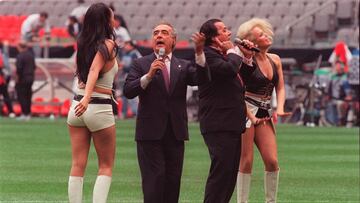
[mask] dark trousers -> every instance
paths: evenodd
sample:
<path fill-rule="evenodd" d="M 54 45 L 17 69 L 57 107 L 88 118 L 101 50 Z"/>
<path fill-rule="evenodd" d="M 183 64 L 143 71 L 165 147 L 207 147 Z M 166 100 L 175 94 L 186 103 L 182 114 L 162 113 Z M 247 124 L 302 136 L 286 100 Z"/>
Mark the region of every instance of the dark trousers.
<path fill-rule="evenodd" d="M 30 115 L 31 111 L 32 90 L 32 86 L 33 82 L 28 82 L 24 83 L 20 83 L 16 84 L 16 88 L 18 100 L 20 104 L 22 112 L 22 114 L 26 115 Z"/>
<path fill-rule="evenodd" d="M 170 122 L 168 122 L 167 129 L 165 134 L 162 140 L 146 141 L 137 141 L 137 153 L 142 179 L 142 187 L 144 198 L 144 203 L 177 203 L 179 198 L 180 185 L 182 172 L 184 153 L 184 141 L 176 140 Z"/>
<path fill-rule="evenodd" d="M 13 109 L 10 97 L 8 91 L 7 86 L 6 84 L 2 84 L 1 86 L 0 84 L 0 95 L 3 95 L 3 98 L 6 105 L 9 113 L 12 113 L 13 111 Z"/>
<path fill-rule="evenodd" d="M 237 175 L 239 166 L 241 149 L 241 134 L 232 132 L 221 132 L 208 134 L 203 135 L 206 144 L 208 148 L 211 160 L 211 164 L 209 173 L 206 185 L 205 192 L 204 203 L 228 203 L 230 200 L 234 190 L 236 183 Z"/>

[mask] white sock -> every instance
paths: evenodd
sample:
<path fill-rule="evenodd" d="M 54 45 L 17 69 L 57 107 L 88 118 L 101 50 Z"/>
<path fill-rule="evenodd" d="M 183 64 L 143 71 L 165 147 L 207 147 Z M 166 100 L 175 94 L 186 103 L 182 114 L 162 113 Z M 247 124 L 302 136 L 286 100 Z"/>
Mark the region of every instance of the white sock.
<path fill-rule="evenodd" d="M 276 203 L 277 199 L 277 195 L 279 178 L 279 173 L 280 169 L 276 170 L 278 171 L 271 172 L 265 171 L 264 186 L 265 193 L 266 203 Z"/>
<path fill-rule="evenodd" d="M 239 170 L 237 178 L 237 203 L 248 203 L 248 198 L 250 190 L 251 178 L 251 174 L 241 173 Z"/>
<path fill-rule="evenodd" d="M 110 189 L 111 181 L 112 178 L 110 176 L 100 175 L 98 175 L 96 180 L 93 191 L 93 203 L 106 203 L 109 190 Z"/>
<path fill-rule="evenodd" d="M 72 203 L 82 203 L 83 184 L 83 177 L 71 176 L 69 176 L 68 187 L 68 192 L 69 202 Z"/>

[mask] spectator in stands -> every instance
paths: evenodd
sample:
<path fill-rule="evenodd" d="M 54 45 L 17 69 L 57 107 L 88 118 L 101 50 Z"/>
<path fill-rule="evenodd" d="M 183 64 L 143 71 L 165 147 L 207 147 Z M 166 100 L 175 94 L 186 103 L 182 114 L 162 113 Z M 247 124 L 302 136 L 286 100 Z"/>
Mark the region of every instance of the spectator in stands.
<path fill-rule="evenodd" d="M 75 39 L 77 39 L 78 36 L 81 30 L 81 24 L 80 24 L 75 16 L 70 16 L 68 19 L 69 23 L 67 27 L 67 30 L 70 36 L 71 36 Z"/>
<path fill-rule="evenodd" d="M 121 26 L 125 28 L 129 31 L 129 29 L 123 16 L 119 14 L 116 15 L 118 16 L 120 20 Z"/>
<path fill-rule="evenodd" d="M 343 126 L 346 124 L 346 114 L 349 107 L 349 103 L 352 98 L 351 91 L 351 87 L 348 81 L 347 76 L 345 73 L 345 64 L 339 60 L 334 63 L 334 73 L 331 77 L 330 83 L 328 87 L 328 101 L 331 101 L 326 103 L 329 105 L 327 109 L 328 113 L 328 117 L 333 125 Z"/>
<path fill-rule="evenodd" d="M 3 71 L 3 72 L 5 76 L 6 81 L 7 85 L 9 83 L 11 79 L 11 74 L 12 76 L 9 60 L 9 42 L 5 40 L 3 41 L 4 42 L 0 41 L 0 47 L 2 47 L 2 50 L 0 50 L 0 54 L 2 55 Z"/>
<path fill-rule="evenodd" d="M 114 17 L 115 21 L 114 26 L 116 38 L 116 40 L 115 40 L 119 47 L 118 55 L 118 59 L 121 60 L 123 52 L 125 52 L 123 50 L 124 42 L 132 40 L 131 39 L 124 20 L 122 16 L 120 15 L 115 15 Z M 118 112 L 117 105 L 116 103 L 113 103 L 113 110 L 115 115 L 120 115 L 120 117 L 123 117 L 123 115 Z M 119 81 L 117 81 L 113 84 L 113 88 L 114 90 L 118 89 L 122 89 L 122 83 L 121 87 L 117 87 L 117 82 Z M 115 13 L 115 9 L 112 3 L 110 3 L 109 7 L 111 8 L 114 13 Z M 115 98 L 115 91 L 113 91 Z"/>
<path fill-rule="evenodd" d="M 17 120 L 30 120 L 31 116 L 32 89 L 32 87 L 35 77 L 35 71 L 36 67 L 34 54 L 32 52 L 28 47 L 27 43 L 23 41 L 20 41 L 17 47 L 19 53 L 16 58 L 16 87 L 17 97 L 21 107 L 22 115 Z"/>
<path fill-rule="evenodd" d="M 115 14 L 114 20 L 115 18 L 114 30 L 115 28 L 116 40 L 117 44 L 121 47 L 125 46 L 124 45 L 124 42 L 132 40 L 131 39 L 131 38 L 128 31 L 125 27 L 122 26 L 120 16 L 116 15 Z"/>
<path fill-rule="evenodd" d="M 69 111 L 67 120 L 70 136 L 72 148 L 72 163 L 68 185 L 68 193 L 70 203 L 82 203 L 82 198 L 83 178 L 86 167 L 91 140 L 93 140 L 98 159 L 98 174 L 93 191 L 93 202 L 106 202 L 112 179 L 112 172 L 114 163 L 116 142 L 115 121 L 111 103 L 112 97 L 112 85 L 118 69 L 116 58 L 117 47 L 115 41 L 115 34 L 113 29 L 114 17 L 113 13 L 109 7 L 102 3 L 95 3 L 89 7 L 85 15 L 83 29 L 77 40 L 77 45 L 78 49 L 76 61 L 77 65 L 76 75 L 78 79 L 78 85 L 76 89 L 76 94 Z"/>
<path fill-rule="evenodd" d="M 15 116 L 12 105 L 11 99 L 8 92 L 8 85 L 10 81 L 11 77 L 11 73 L 9 64 L 8 59 L 8 55 L 7 51 L 1 51 L 0 49 L 0 95 L 3 95 L 3 99 L 7 107 L 9 117 L 14 118 Z M 3 50 L 6 50 L 5 47 L 6 46 L 4 42 L 4 46 L 0 40 L 0 46 L 3 47 Z"/>
<path fill-rule="evenodd" d="M 335 64 L 337 61 L 341 61 L 344 65 L 343 71 L 344 73 L 348 73 L 349 69 L 349 67 L 348 65 L 352 58 L 352 56 L 351 52 L 345 42 L 342 41 L 338 41 L 335 46 L 335 47 L 328 60 L 332 65 L 333 66 L 335 66 Z"/>
<path fill-rule="evenodd" d="M 122 27 L 126 28 L 128 31 L 128 28 L 125 20 L 122 15 L 118 14 L 115 15 L 118 16 L 119 20 L 120 18 L 120 23 Z M 114 3 L 110 3 L 109 7 L 113 10 L 114 13 L 116 13 L 115 8 L 113 4 Z"/>
<path fill-rule="evenodd" d="M 245 125 L 246 111 L 244 99 L 244 87 L 241 79 L 238 75 L 239 69 L 248 68 L 243 62 L 245 59 L 235 53 L 234 46 L 230 40 L 231 32 L 221 20 L 217 19 L 210 19 L 201 26 L 200 30 L 205 36 L 205 46 L 204 50 L 207 63 L 209 66 L 211 74 L 211 80 L 204 84 L 199 85 L 199 108 L 200 128 L 205 142 L 208 148 L 211 161 L 211 165 L 206 185 L 204 203 L 221 203 L 229 202 L 234 190 L 239 163 L 241 146 L 240 143 L 241 134 L 245 129 Z M 244 50 L 247 58 L 251 58 L 252 52 Z"/>
<path fill-rule="evenodd" d="M 121 92 L 123 92 L 123 88 L 125 81 L 126 77 L 130 71 L 131 65 L 134 60 L 141 57 L 141 56 L 140 52 L 136 49 L 135 44 L 131 41 L 126 41 L 124 44 L 122 57 L 121 60 L 121 72 L 119 76 L 119 87 L 121 88 Z M 128 103 L 133 114 L 134 117 L 137 113 L 137 105 L 138 101 L 137 98 L 131 99 L 127 99 L 123 93 L 122 96 L 122 111 L 121 118 L 127 118 L 128 107 Z"/>
<path fill-rule="evenodd" d="M 162 22 L 154 27 L 152 34 L 152 44 L 154 53 L 135 60 L 132 64 L 124 86 L 124 94 L 127 98 L 132 99 L 139 96 L 139 107 L 136 128 L 137 153 L 142 179 L 142 186 L 144 197 L 144 203 L 174 203 L 178 202 L 184 155 L 184 141 L 188 139 L 188 133 L 186 107 L 186 91 L 188 85 L 198 85 L 200 82 L 208 80 L 208 70 L 205 65 L 205 61 L 203 53 L 203 42 L 204 38 L 198 33 L 193 35 L 193 41 L 195 42 L 196 62 L 196 66 L 186 60 L 180 59 L 175 57 L 172 52 L 176 43 L 176 32 L 172 25 L 168 23 Z"/>
<path fill-rule="evenodd" d="M 273 32 L 272 25 L 264 19 L 254 18 L 240 25 L 236 36 L 241 39 L 248 39 L 258 46 L 260 50 L 253 58 L 252 68 L 241 69 L 240 72 L 246 86 L 245 99 L 247 110 L 247 117 L 246 130 L 242 137 L 241 144 L 242 145 L 237 189 L 238 195 L 237 201 L 242 203 L 248 201 L 248 196 L 250 188 L 251 176 L 253 161 L 253 148 L 254 142 L 259 150 L 265 166 L 264 182 L 266 203 L 276 202 L 277 190 L 278 186 L 279 170 L 275 130 L 271 116 L 274 115 L 274 120 L 277 120 L 277 116 L 287 116 L 292 113 L 284 112 L 285 94 L 285 90 L 281 60 L 279 56 L 268 52 L 273 42 Z M 272 94 L 275 87 L 276 93 L 276 113 L 272 114 L 271 103 Z"/>
<path fill-rule="evenodd" d="M 48 14 L 45 12 L 40 12 L 42 13 L 33 14 L 29 15 L 24 21 L 21 26 L 21 37 L 23 41 L 28 42 L 38 41 L 39 40 L 39 36 L 38 33 L 41 28 L 45 28 L 45 32 L 50 32 L 50 27 L 47 20 L 48 18 Z"/>
<path fill-rule="evenodd" d="M 36 58 L 41 56 L 41 48 L 39 44 L 38 43 L 40 42 L 39 33 L 40 29 L 44 28 L 45 30 L 46 35 L 49 36 L 50 32 L 50 26 L 47 19 L 48 19 L 48 13 L 44 12 L 41 12 L 41 13 L 29 15 L 24 21 L 21 26 L 21 40 L 28 43 L 29 46 L 33 46 L 32 47 Z"/>
<path fill-rule="evenodd" d="M 85 4 L 85 0 L 77 0 L 77 2 L 79 5 L 72 10 L 70 14 L 70 16 L 74 16 L 78 19 L 77 20 L 81 25 L 83 22 L 85 14 L 87 11 L 89 7 L 89 6 Z"/>
<path fill-rule="evenodd" d="M 359 44 L 358 47 L 352 50 L 352 58 L 349 64 L 349 69 L 348 80 L 352 90 L 352 100 L 351 111 L 353 112 L 349 112 L 350 116 L 349 114 L 347 121 L 348 122 L 347 126 L 359 126 L 360 122 L 359 114 L 360 106 L 360 95 L 359 97 L 360 91 L 360 81 L 359 76 L 360 78 L 359 71 L 360 67 L 359 66 Z"/>

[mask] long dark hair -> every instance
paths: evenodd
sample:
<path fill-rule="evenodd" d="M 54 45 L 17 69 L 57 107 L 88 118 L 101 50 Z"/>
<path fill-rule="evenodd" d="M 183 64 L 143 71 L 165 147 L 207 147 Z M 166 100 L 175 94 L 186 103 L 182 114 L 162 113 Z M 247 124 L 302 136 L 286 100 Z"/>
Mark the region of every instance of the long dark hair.
<path fill-rule="evenodd" d="M 217 36 L 218 34 L 217 27 L 216 29 L 215 23 L 219 22 L 223 22 L 221 20 L 217 19 L 211 19 L 209 20 L 208 20 L 202 25 L 200 29 L 200 33 L 203 33 L 205 36 L 205 46 L 207 46 L 211 45 L 213 41 L 212 38 Z"/>
<path fill-rule="evenodd" d="M 111 25 L 111 12 L 110 8 L 106 5 L 102 3 L 95 3 L 90 6 L 85 15 L 82 30 L 78 38 L 77 43 L 78 48 L 76 61 L 77 65 L 76 75 L 81 82 L 86 83 L 90 67 L 97 51 L 100 52 L 105 61 L 111 60 L 113 58 L 111 53 L 109 53 L 108 49 L 105 44 L 105 40 L 108 39 L 115 40 L 115 35 L 113 27 Z"/>

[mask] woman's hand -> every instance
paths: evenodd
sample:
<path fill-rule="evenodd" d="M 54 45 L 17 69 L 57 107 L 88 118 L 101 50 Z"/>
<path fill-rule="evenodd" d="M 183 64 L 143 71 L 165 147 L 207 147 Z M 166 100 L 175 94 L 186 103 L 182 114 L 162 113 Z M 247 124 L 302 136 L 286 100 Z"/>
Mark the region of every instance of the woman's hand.
<path fill-rule="evenodd" d="M 75 107 L 75 114 L 78 118 L 79 117 L 87 110 L 88 104 L 90 99 L 88 99 L 85 97 L 83 97 Z"/>
<path fill-rule="evenodd" d="M 276 112 L 277 116 L 283 117 L 285 116 L 289 116 L 293 113 L 289 112 L 285 112 L 282 110 L 277 110 Z"/>
<path fill-rule="evenodd" d="M 81 82 L 78 83 L 78 88 L 81 89 L 85 89 L 85 83 Z"/>
<path fill-rule="evenodd" d="M 293 113 L 291 112 L 285 112 L 282 110 L 277 110 L 275 114 L 273 114 L 275 120 L 278 120 L 278 117 L 284 117 L 289 116 Z"/>
<path fill-rule="evenodd" d="M 270 120 L 270 117 L 260 118 L 254 117 L 250 119 L 253 125 L 256 126 L 260 124 L 265 124 L 266 122 L 266 121 Z"/>

